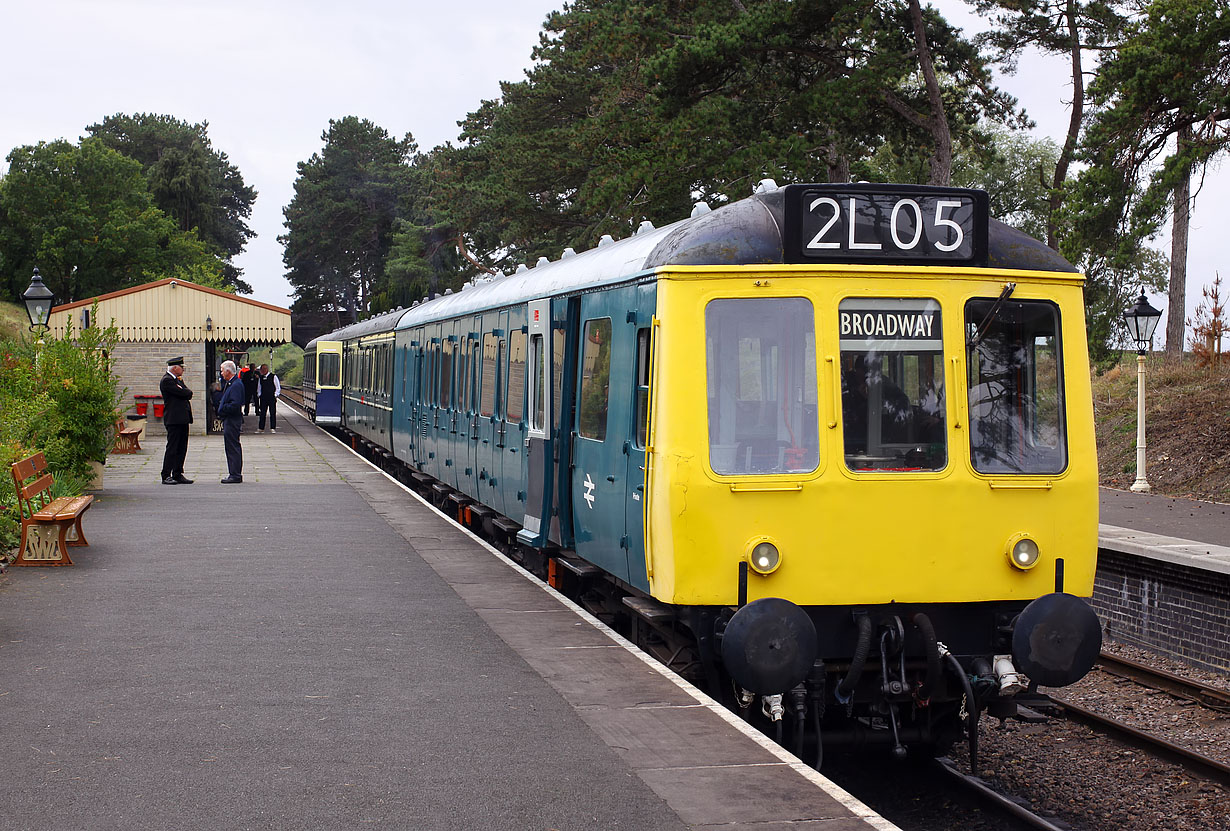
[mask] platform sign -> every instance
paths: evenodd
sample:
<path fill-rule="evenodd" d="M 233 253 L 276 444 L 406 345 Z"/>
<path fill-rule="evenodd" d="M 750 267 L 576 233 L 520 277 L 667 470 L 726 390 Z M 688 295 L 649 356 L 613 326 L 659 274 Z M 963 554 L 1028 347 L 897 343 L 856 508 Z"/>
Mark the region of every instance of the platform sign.
<path fill-rule="evenodd" d="M 987 261 L 988 208 L 986 192 L 968 189 L 902 185 L 819 185 L 792 185 L 785 187 L 785 261 L 795 263 L 809 262 L 981 266 Z"/>

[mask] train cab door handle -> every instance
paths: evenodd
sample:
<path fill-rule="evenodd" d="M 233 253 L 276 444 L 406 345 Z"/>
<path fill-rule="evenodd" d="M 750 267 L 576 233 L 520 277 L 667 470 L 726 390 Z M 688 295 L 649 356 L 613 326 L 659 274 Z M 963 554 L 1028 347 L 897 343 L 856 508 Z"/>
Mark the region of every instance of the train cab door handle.
<path fill-rule="evenodd" d="M 840 409 L 840 385 L 836 368 L 836 359 L 832 356 L 827 356 L 825 360 L 826 361 L 828 381 L 832 393 L 831 410 L 827 425 L 831 429 L 835 428 L 837 424 L 837 414 Z"/>
<path fill-rule="evenodd" d="M 606 480 L 613 483 L 615 480 L 615 476 L 613 475 L 606 475 Z"/>
<path fill-rule="evenodd" d="M 959 401 L 953 399 L 954 391 L 961 389 L 959 385 L 962 379 L 962 373 L 959 358 L 954 356 L 950 360 L 950 369 L 949 392 L 946 396 L 947 401 L 951 404 L 953 423 L 954 429 L 962 429 L 961 407 Z"/>

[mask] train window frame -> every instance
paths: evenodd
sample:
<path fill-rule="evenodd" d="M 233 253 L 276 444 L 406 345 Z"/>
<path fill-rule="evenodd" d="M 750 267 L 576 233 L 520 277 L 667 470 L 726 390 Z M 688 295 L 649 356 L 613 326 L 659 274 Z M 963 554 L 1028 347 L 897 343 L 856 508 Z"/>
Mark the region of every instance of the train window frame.
<path fill-rule="evenodd" d="M 582 347 L 578 372 L 580 376 L 577 413 L 577 435 L 581 438 L 594 441 L 604 442 L 609 431 L 610 397 L 609 384 L 613 322 L 611 317 L 603 316 L 584 320 L 582 327 Z"/>
<path fill-rule="evenodd" d="M 838 303 L 838 325 L 841 383 L 841 440 L 846 471 L 857 474 L 937 474 L 947 469 L 951 458 L 943 331 L 943 309 L 938 297 L 916 296 L 845 296 Z"/>
<path fill-rule="evenodd" d="M 511 332 L 507 351 L 508 370 L 506 382 L 505 411 L 506 420 L 518 423 L 524 423 L 526 408 L 528 361 L 528 337 L 526 332 L 518 329 Z M 514 388 L 514 363 L 521 367 L 519 389 Z M 514 355 L 520 347 L 521 359 L 514 361 Z M 515 410 L 510 406 L 516 404 Z"/>
<path fill-rule="evenodd" d="M 452 387 L 454 370 L 453 351 L 453 343 L 451 339 L 445 338 L 440 345 L 440 369 L 438 383 L 438 406 L 445 409 L 450 409 L 452 402 Z"/>
<path fill-rule="evenodd" d="M 642 450 L 647 447 L 650 367 L 651 359 L 651 330 L 647 327 L 636 329 L 636 376 L 635 399 L 633 409 L 635 422 L 633 432 L 634 447 Z"/>
<path fill-rule="evenodd" d="M 500 354 L 501 338 L 492 332 L 486 332 L 483 337 L 481 345 L 481 358 L 483 367 L 479 385 L 479 396 L 478 412 L 480 417 L 491 418 L 498 414 Z"/>
<path fill-rule="evenodd" d="M 795 295 L 766 297 L 721 297 L 710 300 L 703 310 L 706 414 L 709 467 L 715 475 L 738 477 L 785 475 L 810 477 L 820 470 L 819 399 L 816 368 L 817 332 L 814 302 L 808 297 Z"/>
<path fill-rule="evenodd" d="M 976 473 L 986 476 L 1017 475 L 1055 476 L 1067 471 L 1070 456 L 1068 439 L 1062 315 L 1057 303 L 1047 299 L 1010 299 L 990 297 L 967 298 L 963 311 L 966 339 L 966 403 L 968 415 L 970 464 Z M 996 333 L 1011 325 L 1024 326 L 1023 316 L 1033 312 L 1032 322 L 1036 327 L 1044 318 L 1049 324 L 1049 360 L 1053 377 L 1048 387 L 1053 399 L 1038 405 L 1039 330 L 1000 349 L 1010 361 L 997 367 L 1002 371 L 1016 369 L 1022 381 L 1015 388 L 993 393 L 997 373 L 983 371 L 987 362 L 975 358 L 989 358 L 996 344 Z M 995 453 L 994 438 L 1008 431 L 1018 441 L 1016 453 Z M 1039 412 L 1049 412 L 1054 417 L 1045 428 L 1052 430 L 1053 445 L 1041 442 Z M 998 403 L 1006 399 L 1009 405 L 997 409 L 1008 414 L 1008 423 L 994 423 Z M 1024 363 L 1012 363 L 1024 357 Z"/>
<path fill-rule="evenodd" d="M 339 387 L 341 383 L 341 355 L 335 352 L 323 352 L 316 355 L 315 363 L 317 383 L 318 387 Z"/>
<path fill-rule="evenodd" d="M 527 371 L 528 393 L 527 397 L 528 423 L 531 431 L 545 433 L 547 429 L 546 418 L 547 414 L 546 397 L 548 388 L 544 363 L 546 355 L 545 349 L 546 341 L 542 333 L 530 333 L 527 348 Z"/>

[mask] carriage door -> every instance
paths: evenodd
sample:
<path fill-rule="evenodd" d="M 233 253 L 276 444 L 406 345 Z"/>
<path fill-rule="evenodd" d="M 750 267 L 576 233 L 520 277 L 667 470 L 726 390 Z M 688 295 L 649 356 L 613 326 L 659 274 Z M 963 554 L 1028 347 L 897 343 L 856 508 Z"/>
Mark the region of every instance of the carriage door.
<path fill-rule="evenodd" d="M 527 308 L 528 328 L 526 417 L 528 429 L 524 443 L 526 457 L 525 462 L 526 504 L 522 530 L 517 535 L 518 541 L 525 545 L 538 546 L 545 544 L 551 518 L 547 515 L 552 501 L 550 491 L 552 479 L 553 455 L 550 438 L 552 405 L 551 396 L 551 344 L 552 324 L 549 298 L 529 302 Z"/>
<path fill-rule="evenodd" d="M 636 293 L 637 302 L 629 318 L 634 324 L 633 339 L 633 394 L 630 406 L 632 415 L 629 440 L 623 442 L 627 473 L 624 532 L 627 542 L 626 546 L 629 572 L 628 582 L 646 591 L 650 590 L 647 571 L 644 532 L 644 517 L 645 495 L 644 491 L 648 421 L 650 405 L 650 370 L 652 363 L 652 318 L 656 302 L 656 284 L 637 286 Z"/>
<path fill-rule="evenodd" d="M 425 363 L 422 331 L 414 332 L 415 339 L 411 341 L 406 360 L 411 362 L 410 379 L 406 393 L 408 401 L 406 410 L 409 422 L 410 443 L 408 457 L 416 468 L 422 466 L 426 420 L 424 398 L 423 399 Z"/>
<path fill-rule="evenodd" d="M 632 498 L 627 489 L 636 485 L 629 481 L 629 456 L 635 436 L 632 428 L 635 375 L 636 312 L 629 313 L 638 288 L 631 287 L 586 295 L 581 298 L 579 363 L 575 390 L 576 418 L 572 439 L 571 504 L 574 546 L 579 555 L 623 580 L 629 580 L 628 548 L 630 541 L 625 529 L 626 501 Z"/>
<path fill-rule="evenodd" d="M 477 486 L 478 478 L 480 429 L 479 412 L 480 408 L 482 364 L 482 316 L 475 316 L 466 342 L 467 358 L 465 364 L 464 419 L 464 434 L 466 446 L 464 451 L 461 476 L 462 490 L 472 496 L 478 496 L 480 492 Z"/>

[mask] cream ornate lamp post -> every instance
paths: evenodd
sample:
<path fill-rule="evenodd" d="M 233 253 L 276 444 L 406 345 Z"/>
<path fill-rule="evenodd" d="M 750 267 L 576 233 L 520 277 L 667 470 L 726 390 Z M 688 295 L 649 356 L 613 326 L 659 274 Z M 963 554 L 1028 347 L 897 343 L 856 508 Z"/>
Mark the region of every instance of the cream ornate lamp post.
<path fill-rule="evenodd" d="M 34 268 L 32 282 L 22 296 L 31 322 L 30 328 L 39 338 L 38 343 L 42 344 L 42 333 L 49 328 L 48 319 L 54 300 L 54 293 L 46 287 L 37 268 Z"/>
<path fill-rule="evenodd" d="M 1142 291 L 1135 305 L 1123 314 L 1131 337 L 1136 343 L 1138 354 L 1138 413 L 1137 436 L 1137 477 L 1130 489 L 1134 492 L 1149 492 L 1151 488 L 1146 479 L 1145 398 L 1145 357 L 1150 348 L 1153 334 L 1158 324 L 1162 312 L 1150 305 Z"/>

